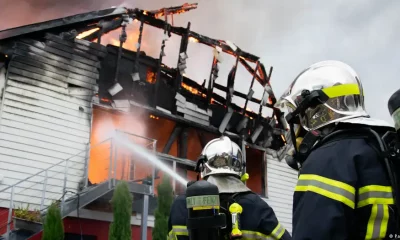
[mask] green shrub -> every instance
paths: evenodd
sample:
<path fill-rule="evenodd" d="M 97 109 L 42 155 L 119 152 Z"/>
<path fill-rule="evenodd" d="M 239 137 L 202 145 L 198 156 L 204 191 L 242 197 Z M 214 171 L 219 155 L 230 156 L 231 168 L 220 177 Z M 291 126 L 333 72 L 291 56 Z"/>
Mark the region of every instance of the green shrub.
<path fill-rule="evenodd" d="M 173 189 L 169 177 L 164 177 L 161 184 L 157 186 L 158 195 L 157 198 L 157 208 L 155 211 L 155 224 L 152 233 L 152 240 L 166 240 L 168 233 L 168 219 L 170 212 L 171 206 L 174 198 L 173 195 Z"/>
<path fill-rule="evenodd" d="M 113 221 L 110 226 L 109 233 L 109 240 L 132 240 L 131 224 L 132 206 L 133 197 L 129 191 L 128 184 L 125 182 L 119 182 L 116 187 L 114 191 L 113 197 L 111 201 L 113 212 Z"/>
<path fill-rule="evenodd" d="M 43 235 L 42 240 L 63 240 L 64 238 L 64 229 L 63 222 L 60 210 L 57 206 L 56 204 L 52 204 L 49 208 L 46 214 L 46 215 L 43 228 Z"/>

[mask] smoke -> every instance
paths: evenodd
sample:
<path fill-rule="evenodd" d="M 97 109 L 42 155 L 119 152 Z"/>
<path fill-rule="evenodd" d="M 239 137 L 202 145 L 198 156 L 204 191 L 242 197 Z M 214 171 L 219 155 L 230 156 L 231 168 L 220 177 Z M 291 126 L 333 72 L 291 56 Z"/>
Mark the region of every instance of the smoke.
<path fill-rule="evenodd" d="M 271 83 L 276 95 L 280 96 L 299 72 L 314 62 L 331 59 L 344 61 L 353 67 L 360 75 L 364 85 L 367 109 L 373 117 L 391 121 L 386 107 L 388 98 L 399 86 L 397 78 L 400 72 L 397 64 L 400 60 L 400 50 L 397 46 L 400 34 L 397 30 L 400 26 L 397 15 L 400 9 L 400 1 L 388 1 L 383 4 L 377 1 L 354 0 L 350 2 L 345 0 L 329 1 L 292 1 L 288 0 L 274 1 L 257 0 L 251 1 L 239 0 L 235 1 L 223 0 L 198 0 L 199 4 L 198 9 L 174 17 L 175 26 L 185 26 L 190 21 L 192 30 L 211 37 L 232 41 L 243 49 L 260 57 L 267 68 L 272 65 L 274 68 Z M 121 5 L 151 10 L 182 4 L 187 1 L 170 0 L 166 1 L 149 0 L 145 1 L 101 0 L 72 1 L 58 0 L 3 0 L 0 19 L 0 29 L 13 27 L 108 7 Z M 208 80 L 212 57 L 211 48 L 200 44 L 190 43 L 188 51 L 187 75 L 201 84 L 204 79 Z M 163 31 L 145 25 L 143 50 L 152 56 L 158 57 Z M 172 67 L 176 66 L 180 39 L 176 36 L 167 41 L 164 63 Z M 237 91 L 247 93 L 251 77 L 244 68 L 239 67 L 235 85 Z M 232 56 L 225 55 L 217 82 L 226 85 L 226 78 L 234 60 Z M 254 87 L 256 91 L 255 97 L 261 98 L 262 87 L 256 83 Z M 118 39 L 119 31 L 108 37 Z M 257 110 L 257 105 L 249 104 L 250 109 Z M 234 102 L 242 106 L 243 102 L 234 98 Z M 139 24 L 134 24 L 129 27 L 137 30 Z M 133 42 L 130 49 L 135 49 Z M 223 96 L 225 94 L 215 91 Z"/>
<path fill-rule="evenodd" d="M 110 145 L 110 141 L 103 143 L 101 143 L 108 139 L 115 138 L 117 131 L 119 132 L 132 142 L 144 146 L 148 145 L 149 141 L 143 138 L 134 136 L 134 135 L 143 136 L 148 136 L 147 122 L 148 116 L 144 111 L 137 110 L 134 114 L 110 112 L 102 109 L 95 108 L 93 111 L 93 118 L 91 138 L 91 145 L 89 173 L 89 178 L 92 183 L 97 183 L 108 179 L 109 173 L 109 169 L 111 168 L 118 178 L 127 177 L 128 167 L 128 163 L 131 159 L 132 153 L 118 146 L 114 143 Z M 114 163 L 110 164 L 110 156 L 113 155 Z M 113 154 L 109 151 L 113 149 Z"/>

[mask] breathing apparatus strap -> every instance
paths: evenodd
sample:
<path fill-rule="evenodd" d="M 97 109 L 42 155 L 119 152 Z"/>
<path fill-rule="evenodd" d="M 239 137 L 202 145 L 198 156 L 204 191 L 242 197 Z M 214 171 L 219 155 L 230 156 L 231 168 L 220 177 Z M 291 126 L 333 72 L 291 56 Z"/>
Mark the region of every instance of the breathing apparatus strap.
<path fill-rule="evenodd" d="M 242 192 L 230 194 L 224 193 L 220 194 L 220 200 L 221 208 L 227 217 L 227 224 L 226 228 L 222 229 L 222 232 L 224 236 L 228 237 L 229 240 L 231 238 L 232 226 L 232 216 L 230 211 L 229 210 L 231 204 L 237 203 L 239 198 L 253 192 L 249 191 L 246 191 L 248 192 Z"/>
<path fill-rule="evenodd" d="M 373 147 L 379 154 L 383 159 L 383 164 L 385 168 L 388 178 L 392 187 L 394 202 L 396 209 L 397 217 L 396 215 L 399 231 L 400 229 L 400 186 L 398 181 L 400 180 L 400 173 L 396 172 L 396 168 L 393 162 L 397 160 L 397 165 L 400 160 L 400 156 L 399 152 L 395 153 L 388 146 L 388 142 L 384 140 L 393 132 L 388 131 L 383 137 L 384 138 L 380 137 L 378 133 L 372 129 L 368 127 L 362 127 L 364 128 L 359 128 L 338 130 L 326 136 L 314 146 L 312 150 L 313 150 L 329 142 L 341 139 L 349 138 L 362 137 L 366 138 L 367 140 L 371 140 L 380 148 Z M 393 144 L 400 144 L 397 137 L 394 141 L 392 137 L 391 142 L 398 141 Z"/>
<path fill-rule="evenodd" d="M 202 170 L 202 166 L 205 162 L 206 158 L 206 156 L 202 155 L 200 155 L 197 160 L 196 165 L 194 171 L 197 172 L 197 181 L 201 180 L 200 179 L 200 174 Z"/>

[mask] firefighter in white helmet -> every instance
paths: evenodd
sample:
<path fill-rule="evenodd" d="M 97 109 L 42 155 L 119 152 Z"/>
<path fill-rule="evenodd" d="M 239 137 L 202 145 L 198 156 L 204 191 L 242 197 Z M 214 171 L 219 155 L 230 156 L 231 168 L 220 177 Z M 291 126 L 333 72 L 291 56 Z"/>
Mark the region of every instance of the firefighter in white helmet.
<path fill-rule="evenodd" d="M 262 199 L 256 194 L 251 191 L 243 182 L 249 176 L 244 173 L 245 165 L 241 149 L 238 145 L 225 136 L 211 140 L 204 148 L 198 160 L 196 170 L 200 174 L 203 179 L 217 186 L 219 190 L 220 196 L 221 209 L 227 216 L 227 227 L 223 232 L 223 239 L 239 238 L 246 239 L 280 239 L 287 240 L 292 239 L 290 235 L 278 221 L 272 208 Z M 169 235 L 170 239 L 188 239 L 188 233 L 186 229 L 187 213 L 185 196 L 178 196 L 172 206 L 169 221 Z M 240 217 L 240 228 L 235 229 L 230 225 L 233 203 L 236 207 L 241 209 Z"/>
<path fill-rule="evenodd" d="M 299 179 L 294 193 L 293 214 L 293 239 L 325 240 L 332 239 L 386 239 L 400 234 L 396 217 L 398 213 L 395 204 L 394 174 L 390 167 L 390 163 L 384 153 L 381 136 L 394 128 L 383 121 L 370 118 L 365 109 L 363 88 L 357 73 L 347 64 L 337 61 L 323 61 L 310 66 L 299 74 L 275 106 L 282 109 L 290 126 L 290 136 L 293 147 L 293 156 L 288 156 L 287 163 L 293 168 L 299 171 Z"/>

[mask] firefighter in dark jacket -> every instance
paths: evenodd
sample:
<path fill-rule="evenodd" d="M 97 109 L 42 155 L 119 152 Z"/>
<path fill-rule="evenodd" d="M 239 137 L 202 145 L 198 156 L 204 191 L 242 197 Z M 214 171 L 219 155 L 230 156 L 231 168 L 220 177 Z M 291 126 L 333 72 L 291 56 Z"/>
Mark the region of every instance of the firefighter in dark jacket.
<path fill-rule="evenodd" d="M 371 129 L 378 133 L 385 132 L 393 128 L 383 121 L 373 119 L 365 112 L 363 89 L 357 73 L 348 65 L 338 61 L 324 61 L 315 64 L 300 73 L 280 99 L 275 106 L 284 109 L 287 114 L 286 118 L 291 125 L 291 135 L 293 151 L 287 159 L 287 163 L 293 168 L 299 170 L 299 176 L 294 195 L 293 212 L 293 228 L 292 235 L 294 240 L 365 239 L 393 239 L 400 234 L 396 220 L 397 209 L 394 204 L 393 189 L 386 170 L 382 160 L 382 153 L 377 146 L 377 138 L 361 133 L 361 129 Z"/>
<path fill-rule="evenodd" d="M 262 199 L 256 194 L 246 187 L 241 178 L 244 170 L 244 163 L 242 157 L 242 153 L 239 146 L 226 136 L 212 140 L 205 146 L 199 159 L 198 171 L 201 172 L 201 177 L 209 182 L 214 184 L 218 187 L 220 195 L 221 209 L 229 209 L 229 206 L 222 206 L 222 204 L 231 200 L 241 206 L 242 212 L 240 215 L 240 228 L 238 233 L 242 235 L 241 239 L 278 239 L 287 240 L 292 239 L 290 235 L 278 221 L 272 208 Z M 185 194 L 176 198 L 172 205 L 168 223 L 169 233 L 168 239 L 189 239 L 186 224 L 188 213 L 186 206 Z M 223 239 L 230 239 L 232 231 L 229 220 L 227 220 L 227 231 Z"/>

